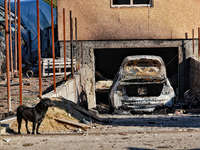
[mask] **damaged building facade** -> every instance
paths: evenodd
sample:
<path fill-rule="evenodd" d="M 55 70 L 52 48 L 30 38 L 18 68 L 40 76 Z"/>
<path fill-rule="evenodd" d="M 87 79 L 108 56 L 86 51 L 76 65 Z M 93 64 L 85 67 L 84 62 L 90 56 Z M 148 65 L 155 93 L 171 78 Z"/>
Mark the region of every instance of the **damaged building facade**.
<path fill-rule="evenodd" d="M 67 56 L 70 57 L 70 33 L 69 12 L 72 11 L 72 17 L 77 18 L 78 22 L 77 50 L 78 50 L 79 57 L 83 63 L 81 70 L 80 68 L 82 86 L 87 98 L 89 108 L 92 108 L 96 106 L 96 102 L 95 83 L 103 77 L 105 79 L 113 80 L 124 58 L 128 56 L 139 55 L 153 55 L 160 56 L 166 65 L 167 75 L 176 95 L 176 102 L 180 101 L 183 97 L 185 92 L 190 89 L 191 93 L 199 92 L 200 86 L 200 82 L 199 78 L 200 74 L 199 56 L 198 49 L 198 27 L 200 27 L 200 1 L 196 0 L 141 0 L 105 0 L 97 1 L 89 0 L 85 1 L 71 0 L 57 0 L 58 24 L 58 38 L 60 46 L 60 56 L 63 57 L 63 8 L 65 8 L 66 24 L 66 46 Z M 192 38 L 193 36 L 193 28 L 194 30 L 194 43 Z M 101 75 L 100 77 L 95 75 L 95 72 Z"/>

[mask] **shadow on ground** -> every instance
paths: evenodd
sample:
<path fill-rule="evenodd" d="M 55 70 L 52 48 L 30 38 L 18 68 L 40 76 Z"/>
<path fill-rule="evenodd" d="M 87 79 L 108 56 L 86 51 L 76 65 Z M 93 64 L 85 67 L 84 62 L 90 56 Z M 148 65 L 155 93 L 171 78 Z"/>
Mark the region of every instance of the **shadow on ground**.
<path fill-rule="evenodd" d="M 199 128 L 200 126 L 200 115 L 196 114 L 185 114 L 177 115 L 173 113 L 169 114 L 155 115 L 148 114 L 144 114 L 138 115 L 140 114 L 133 115 L 129 113 L 130 114 L 122 115 L 103 115 L 101 114 L 99 118 L 107 118 L 108 120 L 107 125 L 122 126 L 132 126 L 151 127 L 185 127 L 190 128 L 188 127 Z M 70 115 L 80 121 L 84 119 L 90 120 L 89 119 L 89 117 L 81 112 L 74 108 L 78 105 L 64 98 L 57 98 L 52 101 L 56 104 L 57 108 L 58 107 L 65 110 L 66 112 L 72 114 Z M 93 111 L 88 112 L 93 113 L 93 115 L 97 114 L 94 109 Z M 92 119 L 95 121 L 93 118 Z"/>

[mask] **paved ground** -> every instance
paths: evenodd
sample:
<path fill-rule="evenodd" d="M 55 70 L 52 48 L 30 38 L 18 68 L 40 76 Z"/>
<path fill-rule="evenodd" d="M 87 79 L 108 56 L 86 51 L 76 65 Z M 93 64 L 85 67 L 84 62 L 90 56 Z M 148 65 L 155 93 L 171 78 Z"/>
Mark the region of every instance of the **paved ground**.
<path fill-rule="evenodd" d="M 104 117 L 109 118 L 112 122 L 102 126 L 100 128 L 92 130 L 69 133 L 65 135 L 25 135 L 5 135 L 0 137 L 0 142 L 2 150 L 13 149 L 25 149 L 25 147 L 31 149 L 97 149 L 125 149 L 129 150 L 144 149 L 200 149 L 200 120 L 200 115 L 196 114 L 183 114 L 179 115 L 171 114 L 165 115 L 105 115 L 101 116 Z"/>
<path fill-rule="evenodd" d="M 92 149 L 125 149 L 129 150 L 142 149 L 199 149 L 200 147 L 199 138 L 200 140 L 199 132 L 181 132 L 181 131 L 177 133 L 165 132 L 156 133 L 158 132 L 140 133 L 120 133 L 116 134 L 88 135 L 87 134 L 83 135 L 63 135 L 41 136 L 43 135 L 35 136 L 24 136 L 0 137 L 6 140 L 10 140 L 10 142 L 5 142 L 1 140 L 2 150 L 18 149 L 25 149 L 26 146 L 30 149 L 60 149 L 58 150 L 65 149 L 75 149 L 80 150 L 87 149 L 85 150 Z"/>

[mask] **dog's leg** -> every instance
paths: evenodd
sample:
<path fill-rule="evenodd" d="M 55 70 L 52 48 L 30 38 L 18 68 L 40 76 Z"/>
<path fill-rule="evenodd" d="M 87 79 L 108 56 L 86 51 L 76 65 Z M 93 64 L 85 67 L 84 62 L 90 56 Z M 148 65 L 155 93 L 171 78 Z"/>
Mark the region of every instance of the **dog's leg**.
<path fill-rule="evenodd" d="M 20 133 L 22 119 L 20 116 L 17 116 L 18 128 L 18 134 L 21 134 L 21 131 Z"/>
<path fill-rule="evenodd" d="M 40 134 L 38 131 L 39 127 L 41 123 L 40 121 L 37 125 L 36 132 L 36 134 Z"/>
<path fill-rule="evenodd" d="M 25 124 L 27 132 L 27 134 L 31 134 L 30 133 L 28 129 L 28 120 L 24 119 L 26 124 Z"/>
<path fill-rule="evenodd" d="M 33 125 L 32 134 L 35 134 L 34 130 L 35 131 L 36 122 L 33 122 Z"/>

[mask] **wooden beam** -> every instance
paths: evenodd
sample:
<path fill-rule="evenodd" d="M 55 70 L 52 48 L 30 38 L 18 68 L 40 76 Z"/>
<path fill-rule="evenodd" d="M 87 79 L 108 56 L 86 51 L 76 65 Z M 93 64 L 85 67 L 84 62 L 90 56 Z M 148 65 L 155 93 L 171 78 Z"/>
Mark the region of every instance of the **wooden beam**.
<path fill-rule="evenodd" d="M 76 122 L 67 120 L 65 119 L 60 119 L 57 118 L 53 119 L 60 123 L 65 124 L 76 127 L 81 128 L 85 130 L 90 127 L 92 127 L 90 125 Z"/>

